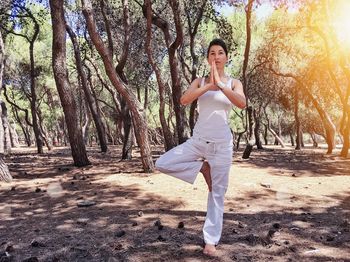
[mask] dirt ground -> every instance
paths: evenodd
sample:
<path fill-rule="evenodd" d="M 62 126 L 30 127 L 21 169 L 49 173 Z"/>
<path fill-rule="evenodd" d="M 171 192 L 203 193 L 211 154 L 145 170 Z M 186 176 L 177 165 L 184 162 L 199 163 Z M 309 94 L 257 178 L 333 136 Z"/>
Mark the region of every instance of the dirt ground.
<path fill-rule="evenodd" d="M 350 261 L 350 159 L 342 159 L 334 155 L 325 155 L 325 149 L 307 149 L 297 152 L 289 148 L 268 147 L 266 151 L 253 151 L 250 160 L 243 160 L 241 151 L 236 152 L 231 171 L 229 188 L 226 196 L 223 232 L 216 258 L 208 258 L 202 254 L 202 228 L 206 211 L 207 188 L 203 177 L 199 174 L 194 186 L 160 173 L 143 174 L 137 150 L 133 161 L 119 161 L 121 147 L 112 147 L 108 154 L 100 154 L 97 148 L 89 148 L 89 157 L 94 165 L 83 168 L 72 167 L 69 149 L 61 148 L 40 156 L 35 154 L 35 149 L 16 148 L 11 156 L 5 159 L 15 180 L 9 184 L 0 181 L 0 261 L 212 261 Z M 161 148 L 154 148 L 154 157 L 158 158 Z M 77 205 L 91 205 L 81 207 Z"/>

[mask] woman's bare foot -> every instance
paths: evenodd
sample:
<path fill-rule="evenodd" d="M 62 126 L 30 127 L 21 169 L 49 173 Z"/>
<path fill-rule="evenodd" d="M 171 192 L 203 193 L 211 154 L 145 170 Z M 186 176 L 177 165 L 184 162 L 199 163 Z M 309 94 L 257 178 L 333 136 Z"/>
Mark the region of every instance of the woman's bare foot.
<path fill-rule="evenodd" d="M 204 161 L 200 171 L 203 175 L 208 186 L 209 192 L 213 191 L 212 190 L 212 183 L 210 171 L 210 166 L 208 162 L 206 161 Z"/>
<path fill-rule="evenodd" d="M 216 248 L 215 245 L 206 244 L 203 251 L 203 254 L 210 256 L 215 256 L 216 252 Z"/>

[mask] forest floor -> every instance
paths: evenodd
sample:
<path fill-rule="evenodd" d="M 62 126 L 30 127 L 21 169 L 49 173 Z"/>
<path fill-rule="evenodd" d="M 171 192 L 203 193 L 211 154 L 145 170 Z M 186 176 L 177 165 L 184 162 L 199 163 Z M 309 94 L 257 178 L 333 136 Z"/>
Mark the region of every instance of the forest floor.
<path fill-rule="evenodd" d="M 13 154 L 5 159 L 14 178 L 12 183 L 0 182 L 0 261 L 201 261 L 350 261 L 350 160 L 337 157 L 338 149 L 331 155 L 325 155 L 326 150 L 310 148 L 295 152 L 290 146 L 284 149 L 271 146 L 261 151 L 254 150 L 249 160 L 242 160 L 242 150 L 236 152 L 231 170 L 229 187 L 226 196 L 223 232 L 216 257 L 210 258 L 202 254 L 202 229 L 206 212 L 207 187 L 202 175 L 198 175 L 196 182 L 191 185 L 161 173 L 143 174 L 139 152 L 135 151 L 133 161 L 119 161 L 121 147 L 115 146 L 106 154 L 99 153 L 97 148 L 88 148 L 90 159 L 93 165 L 82 168 L 73 167 L 69 148 L 57 148 L 43 155 L 35 155 L 35 149 L 20 148 L 13 150 Z M 158 158 L 161 148 L 153 148 L 154 157 Z"/>

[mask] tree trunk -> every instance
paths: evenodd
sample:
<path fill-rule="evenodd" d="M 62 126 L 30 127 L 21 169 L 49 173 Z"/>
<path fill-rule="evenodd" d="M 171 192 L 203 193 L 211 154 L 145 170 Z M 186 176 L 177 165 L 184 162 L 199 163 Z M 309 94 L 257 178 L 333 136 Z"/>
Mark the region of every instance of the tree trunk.
<path fill-rule="evenodd" d="M 343 146 L 341 151 L 340 156 L 347 158 L 348 156 L 350 144 L 350 106 L 348 106 L 347 111 L 347 121 L 345 121 L 345 126 L 343 134 Z"/>
<path fill-rule="evenodd" d="M 268 145 L 268 130 L 267 125 L 264 124 L 264 141 L 265 145 Z"/>
<path fill-rule="evenodd" d="M 311 132 L 310 135 L 312 139 L 313 143 L 313 147 L 316 148 L 318 147 L 318 142 L 317 141 L 316 134 L 313 132 Z"/>
<path fill-rule="evenodd" d="M 122 98 L 121 101 L 122 116 L 123 122 L 123 129 L 124 133 L 123 138 L 123 142 L 122 159 L 124 160 L 128 160 L 132 159 L 133 135 L 133 129 L 130 111 L 125 103 L 125 102 Z"/>
<path fill-rule="evenodd" d="M 248 159 L 253 149 L 253 147 L 256 141 L 252 140 L 253 131 L 254 127 L 253 126 L 254 124 L 252 116 L 253 111 L 252 106 L 249 105 L 248 94 L 247 90 L 248 88 L 247 70 L 248 66 L 250 50 L 251 42 L 251 17 L 253 6 L 254 0 L 248 0 L 248 2 L 246 6 L 245 5 L 246 19 L 246 42 L 244 54 L 243 69 L 243 88 L 246 99 L 247 111 L 249 121 L 248 124 L 248 142 L 244 151 L 243 156 L 244 159 Z M 247 109 L 250 107 L 250 110 Z"/>
<path fill-rule="evenodd" d="M 112 57 L 98 33 L 97 30 L 92 11 L 92 6 L 89 0 L 82 0 L 83 13 L 86 20 L 87 25 L 90 37 L 98 52 L 103 60 L 106 72 L 111 82 L 116 89 L 126 101 L 130 110 L 134 126 L 138 128 L 138 131 L 135 133 L 138 144 L 140 148 L 141 158 L 143 166 L 145 172 L 153 172 L 154 168 L 151 151 L 149 143 L 147 121 L 142 107 L 134 93 L 128 89 L 125 85 L 123 85 L 114 68 L 111 58 Z"/>
<path fill-rule="evenodd" d="M 12 179 L 12 177 L 6 164 L 3 160 L 3 155 L 5 151 L 5 142 L 4 144 L 5 136 L 4 127 L 2 121 L 3 110 L 0 108 L 1 112 L 0 113 L 0 142 L 0 181 L 10 182 Z M 3 87 L 2 79 L 4 67 L 4 60 L 5 52 L 4 45 L 2 37 L 1 30 L 0 31 L 0 95 Z M 3 103 L 1 100 L 0 98 L 0 102 Z"/>
<path fill-rule="evenodd" d="M 161 73 L 153 58 L 152 49 L 151 51 L 152 28 L 151 17 L 152 13 L 151 8 L 151 0 L 146 0 L 147 16 L 147 35 L 146 42 L 145 46 L 149 61 L 155 73 L 158 85 L 159 93 L 159 103 L 160 101 L 159 116 L 160 120 L 164 139 L 164 146 L 166 151 L 167 151 L 174 147 L 175 143 L 174 138 L 166 121 L 165 114 L 165 85 L 161 77 Z"/>
<path fill-rule="evenodd" d="M 298 150 L 302 149 L 301 148 L 301 139 L 300 134 L 301 132 L 300 127 L 299 110 L 299 96 L 298 87 L 297 84 L 294 88 L 294 115 L 295 119 L 296 135 L 296 145 L 295 149 Z"/>
<path fill-rule="evenodd" d="M 30 101 L 30 105 L 32 116 L 32 121 L 33 129 L 36 141 L 37 149 L 38 154 L 43 154 L 43 139 L 39 126 L 37 112 L 37 105 L 36 84 L 36 74 L 35 70 L 34 51 L 34 44 L 36 40 L 39 33 L 39 25 L 36 21 L 34 17 L 32 19 L 34 23 L 34 30 L 35 28 L 34 34 L 30 42 L 29 50 L 30 54 L 30 86 L 31 92 Z"/>
<path fill-rule="evenodd" d="M 72 42 L 74 51 L 76 65 L 78 74 L 81 81 L 82 88 L 84 92 L 85 97 L 87 101 L 88 107 L 91 113 L 96 129 L 100 145 L 101 152 L 107 152 L 108 148 L 107 145 L 106 134 L 104 126 L 102 120 L 101 115 L 100 115 L 89 88 L 88 84 L 87 77 L 83 69 L 82 59 L 81 58 L 79 46 L 75 34 L 66 22 L 66 28 Z"/>
<path fill-rule="evenodd" d="M 151 16 L 151 20 L 153 24 L 160 28 L 163 32 L 165 41 L 169 56 L 169 61 L 170 73 L 172 84 L 171 86 L 172 90 L 172 94 L 173 104 L 176 122 L 176 127 L 178 142 L 181 143 L 185 142 L 190 134 L 188 124 L 186 117 L 185 107 L 180 104 L 180 98 L 182 94 L 181 82 L 179 71 L 179 64 L 177 56 L 177 50 L 183 41 L 183 33 L 180 18 L 179 5 L 178 1 L 170 0 L 169 3 L 173 14 L 176 33 L 176 38 L 171 44 L 171 39 L 170 26 L 168 22 L 164 20 L 153 14 L 154 13 L 148 14 L 153 10 L 147 7 L 146 1 L 143 7 L 144 17 Z"/>
<path fill-rule="evenodd" d="M 270 126 L 270 121 L 266 112 L 266 110 L 264 110 L 267 123 L 267 127 L 268 129 L 274 137 L 277 142 L 278 140 L 278 142 L 281 146 L 283 149 L 285 146 L 282 140 L 277 134 Z"/>
<path fill-rule="evenodd" d="M 262 143 L 260 137 L 260 111 L 262 110 L 258 109 L 260 110 L 254 110 L 253 114 L 255 123 L 254 130 L 255 143 L 257 147 L 257 149 L 261 150 L 264 149 L 262 145 Z"/>
<path fill-rule="evenodd" d="M 253 138 L 254 132 L 253 134 L 254 127 L 253 112 L 253 108 L 254 107 L 250 106 L 248 108 L 247 106 L 248 122 L 249 131 L 248 134 L 248 142 L 242 156 L 243 159 L 247 159 L 249 158 L 254 146 L 256 141 Z"/>
<path fill-rule="evenodd" d="M 63 1 L 50 0 L 53 36 L 53 70 L 57 89 L 59 94 L 65 117 L 73 160 L 75 165 L 80 167 L 85 166 L 90 164 L 87 155 L 85 145 L 83 140 L 81 128 L 79 125 L 79 119 L 77 115 L 77 109 L 73 94 L 70 88 L 70 84 L 68 78 L 66 62 L 66 34 L 64 12 Z"/>
<path fill-rule="evenodd" d="M 336 128 L 328 114 L 321 106 L 318 101 L 312 94 L 304 84 L 303 81 L 294 75 L 289 73 L 284 74 L 276 72 L 273 68 L 269 69 L 275 74 L 279 76 L 288 77 L 292 78 L 297 82 L 298 86 L 302 92 L 306 94 L 310 99 L 313 105 L 318 112 L 322 121 L 322 123 L 326 133 L 326 140 L 328 147 L 327 154 L 331 154 L 335 146 L 335 138 Z"/>

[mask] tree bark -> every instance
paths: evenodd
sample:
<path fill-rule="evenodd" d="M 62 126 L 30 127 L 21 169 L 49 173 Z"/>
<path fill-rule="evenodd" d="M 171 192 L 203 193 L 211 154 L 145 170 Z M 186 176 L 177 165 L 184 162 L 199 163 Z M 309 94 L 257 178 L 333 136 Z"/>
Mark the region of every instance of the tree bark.
<path fill-rule="evenodd" d="M 161 76 L 161 73 L 159 69 L 154 60 L 151 48 L 152 30 L 151 11 L 152 13 L 151 6 L 151 0 L 146 0 L 145 2 L 147 10 L 147 31 L 146 42 L 145 46 L 149 61 L 155 73 L 158 85 L 159 93 L 159 103 L 160 101 L 159 116 L 160 120 L 164 139 L 164 146 L 166 151 L 167 151 L 174 147 L 175 143 L 173 135 L 166 121 L 165 114 L 165 86 Z"/>
<path fill-rule="evenodd" d="M 78 74 L 81 81 L 82 88 L 84 92 L 85 97 L 87 101 L 88 107 L 90 111 L 96 128 L 98 138 L 100 144 L 101 152 L 107 152 L 108 148 L 107 145 L 106 132 L 102 120 L 101 115 L 100 115 L 89 88 L 88 84 L 87 77 L 83 69 L 83 65 L 78 44 L 77 39 L 75 34 L 68 24 L 66 22 L 66 28 L 72 42 L 74 51 L 76 65 Z"/>
<path fill-rule="evenodd" d="M 176 122 L 176 127 L 178 142 L 181 143 L 185 142 L 190 134 L 189 129 L 187 122 L 186 117 L 185 107 L 180 104 L 180 99 L 182 95 L 182 91 L 180 79 L 179 75 L 179 64 L 178 59 L 176 55 L 177 50 L 183 41 L 183 31 L 180 18 L 180 14 L 179 5 L 178 1 L 174 0 L 170 0 L 169 2 L 172 12 L 174 19 L 176 34 L 175 40 L 171 44 L 170 24 L 166 21 L 161 19 L 157 16 L 153 14 L 148 14 L 150 11 L 144 3 L 143 7 L 143 11 L 145 18 L 149 15 L 152 17 L 152 23 L 158 27 L 163 31 L 165 41 L 169 56 L 169 62 L 170 72 L 172 83 L 171 87 L 172 89 L 172 93 L 173 105 L 175 114 Z"/>
<path fill-rule="evenodd" d="M 12 179 L 12 177 L 6 164 L 3 160 L 3 155 L 5 151 L 4 148 L 5 147 L 4 140 L 5 140 L 4 133 L 4 128 L 2 122 L 2 117 L 0 119 L 1 123 L 0 124 L 0 181 L 10 182 Z M 0 29 L 0 95 L 2 90 L 3 85 L 2 80 L 4 68 L 4 62 L 5 50 L 2 35 Z M 0 107 L 1 113 L 0 115 L 1 117 L 3 112 L 2 111 Z M 0 98 L 0 102 L 2 102 Z"/>
<path fill-rule="evenodd" d="M 300 127 L 299 110 L 299 94 L 297 84 L 294 88 L 294 116 L 295 120 L 296 136 L 296 145 L 295 149 L 298 150 L 302 149 L 301 148 L 301 139 L 300 134 L 301 132 Z"/>
<path fill-rule="evenodd" d="M 73 94 L 70 88 L 70 84 L 68 78 L 66 62 L 66 33 L 64 13 L 63 1 L 49 0 L 50 4 L 53 35 L 53 70 L 57 89 L 59 94 L 65 117 L 73 160 L 75 165 L 80 167 L 85 166 L 90 164 L 87 155 L 85 145 L 83 140 L 82 133 L 77 114 L 77 109 Z"/>
<path fill-rule="evenodd" d="M 108 50 L 105 46 L 100 36 L 97 31 L 95 21 L 93 16 L 91 4 L 89 0 L 82 0 L 83 14 L 85 18 L 90 36 L 93 43 L 101 57 L 103 61 L 105 68 L 107 74 L 111 82 L 116 89 L 125 100 L 131 112 L 133 122 L 134 126 L 138 128 L 135 133 L 138 144 L 140 148 L 141 158 L 143 166 L 145 172 L 153 172 L 154 168 L 154 164 L 152 160 L 152 156 L 150 147 L 149 143 L 148 132 L 148 128 L 146 118 L 142 107 L 134 93 L 127 88 L 122 82 L 118 76 L 113 66 L 113 63 L 111 59 L 111 55 Z"/>
<path fill-rule="evenodd" d="M 249 105 L 248 95 L 247 88 L 248 90 L 247 71 L 250 51 L 251 41 L 251 17 L 254 0 L 249 0 L 245 8 L 246 16 L 246 41 L 244 54 L 243 69 L 243 88 L 246 99 L 247 111 L 246 111 L 248 115 L 248 131 L 249 129 L 248 138 L 248 142 L 244 151 L 243 156 L 244 159 L 248 159 L 252 151 L 255 141 L 252 140 L 253 130 L 253 126 L 254 124 L 252 120 L 253 119 L 252 115 L 253 111 L 253 109 L 248 110 L 248 108 L 253 106 Z"/>

